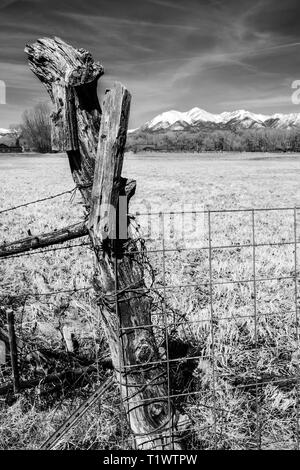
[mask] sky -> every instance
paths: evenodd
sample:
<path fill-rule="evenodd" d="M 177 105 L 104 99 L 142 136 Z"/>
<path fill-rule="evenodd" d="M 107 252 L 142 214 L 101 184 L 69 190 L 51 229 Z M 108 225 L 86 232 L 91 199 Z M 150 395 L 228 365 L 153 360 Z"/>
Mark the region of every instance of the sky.
<path fill-rule="evenodd" d="M 106 73 L 100 80 L 99 91 L 107 89 L 114 80 L 122 81 L 132 94 L 130 127 L 135 128 L 162 112 L 173 109 L 185 111 L 197 106 L 213 113 L 243 109 L 258 113 L 271 114 L 278 112 L 300 112 L 300 105 L 293 104 L 291 98 L 293 81 L 300 80 L 300 0 L 86 0 L 0 0 L 0 85 L 4 82 L 6 86 L 6 104 L 0 104 L 0 128 L 20 122 L 22 112 L 37 103 L 49 99 L 46 91 L 29 69 L 24 51 L 25 45 L 41 37 L 58 36 L 76 47 L 82 47 L 92 52 L 95 59 L 101 62 Z"/>

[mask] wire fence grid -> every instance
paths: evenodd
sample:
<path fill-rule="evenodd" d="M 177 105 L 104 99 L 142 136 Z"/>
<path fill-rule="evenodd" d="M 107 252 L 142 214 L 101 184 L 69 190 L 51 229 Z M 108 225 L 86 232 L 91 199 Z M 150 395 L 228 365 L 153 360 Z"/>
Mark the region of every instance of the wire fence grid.
<path fill-rule="evenodd" d="M 133 230 L 140 234 L 146 245 L 145 283 L 148 295 L 153 299 L 152 324 L 125 327 L 119 314 L 119 336 L 121 345 L 126 334 L 130 341 L 136 330 L 149 329 L 154 332 L 160 356 L 160 360 L 121 366 L 125 362 L 124 351 L 121 347 L 120 371 L 126 390 L 127 400 L 122 400 L 128 418 L 133 407 L 144 406 L 146 401 L 136 398 L 139 394 L 131 391 L 125 380 L 129 372 L 161 367 L 163 371 L 156 378 L 158 383 L 164 383 L 166 394 L 158 399 L 166 402 L 172 420 L 173 406 L 178 407 L 183 418 L 168 427 L 169 437 L 174 446 L 180 433 L 193 444 L 194 448 L 212 449 L 231 448 L 291 448 L 299 450 L 299 282 L 299 263 L 297 253 L 299 242 L 299 207 L 271 208 L 190 211 L 202 217 L 201 238 L 196 230 L 192 244 L 186 246 L 185 240 L 177 238 L 174 218 L 182 213 L 147 212 L 135 214 Z M 66 294 L 71 296 L 92 291 L 93 285 L 74 289 L 58 289 L 47 292 L 26 292 L 25 300 Z M 44 249 L 11 256 L 3 259 L 4 264 L 8 259 L 91 245 L 85 242 Z M 120 408 L 121 432 L 118 445 L 122 449 L 135 439 L 127 432 L 123 412 Z M 115 306 L 117 314 L 122 296 L 118 285 L 117 264 L 115 264 Z M 130 295 L 141 296 L 140 287 L 131 286 Z M 159 235 L 154 235 L 148 231 L 153 221 Z M 141 391 L 154 386 L 155 381 L 141 385 Z M 166 224 L 171 222 L 171 237 L 166 237 Z M 131 256 L 135 251 L 125 252 L 123 256 Z M 64 192 L 50 197 L 59 197 Z"/>
<path fill-rule="evenodd" d="M 279 431 L 279 422 L 291 421 L 287 433 L 294 435 L 288 441 L 290 446 L 299 449 L 299 316 L 298 295 L 299 269 L 297 257 L 297 248 L 300 242 L 298 234 L 299 208 L 286 208 L 226 210 L 213 211 L 207 210 L 198 212 L 206 215 L 207 235 L 202 244 L 191 248 L 167 246 L 165 235 L 165 220 L 171 214 L 161 213 L 143 213 L 138 216 L 150 217 L 157 216 L 160 226 L 160 246 L 151 249 L 151 238 L 148 256 L 160 256 L 161 275 L 151 287 L 152 292 L 162 291 L 162 309 L 151 325 L 124 327 L 120 316 L 120 340 L 124 334 L 134 335 L 134 331 L 147 328 L 159 331 L 155 336 L 160 338 L 165 347 L 159 360 L 125 366 L 123 372 L 125 376 L 129 371 L 164 365 L 166 394 L 158 399 L 167 401 L 170 411 L 173 402 L 188 401 L 192 396 L 200 410 L 204 408 L 211 410 L 208 448 L 226 448 L 226 431 L 224 427 L 224 417 L 246 435 L 245 428 L 253 428 L 244 440 L 245 447 L 261 449 L 273 445 L 280 447 L 285 441 L 284 428 Z M 213 217 L 230 213 L 249 215 L 250 236 L 247 242 L 231 243 L 214 240 Z M 203 388 L 203 381 L 198 381 L 198 390 L 191 389 L 185 384 L 182 390 L 175 390 L 171 378 L 179 367 L 193 362 L 191 378 L 191 383 L 203 363 L 209 374 L 209 398 Z M 182 295 L 186 296 L 186 308 L 196 289 L 208 289 L 201 292 L 204 296 L 203 308 L 198 304 L 196 314 L 189 315 L 184 312 L 176 319 L 167 299 L 174 294 L 178 301 Z M 168 346 L 174 335 L 180 340 L 177 345 L 190 340 L 199 334 L 199 329 L 206 334 L 206 345 L 199 348 L 197 354 L 187 353 L 173 357 Z M 225 265 L 242 272 L 247 260 L 251 262 L 251 273 L 243 277 L 221 279 L 217 278 L 218 264 L 225 262 L 219 257 L 225 250 L 228 254 Z M 264 396 L 266 389 L 271 387 L 274 394 L 282 386 L 287 388 L 280 399 L 286 402 L 285 416 L 273 418 L 274 404 Z M 289 238 L 259 241 L 267 232 L 266 218 L 267 214 L 275 214 L 273 238 L 279 235 L 285 218 L 289 218 Z M 193 253 L 197 260 L 188 264 L 194 268 L 189 277 L 193 281 L 182 283 L 174 271 L 182 267 L 182 259 L 176 259 L 177 253 L 183 253 L 185 257 Z M 274 345 L 264 339 L 265 334 L 274 334 L 273 343 L 280 342 L 280 325 L 285 321 L 291 333 L 288 339 L 289 344 Z M 265 264 L 268 271 L 269 249 L 277 251 L 271 269 L 274 275 L 257 275 Z M 228 335 L 237 333 L 231 323 L 237 328 L 248 328 L 248 343 L 242 335 L 230 344 Z M 230 364 L 235 354 L 237 363 L 244 347 L 244 353 L 251 355 L 251 360 L 244 358 L 244 364 L 234 364 L 230 372 Z M 245 301 L 245 286 L 252 290 L 243 310 L 234 306 Z M 249 250 L 248 257 L 235 260 L 233 254 L 234 249 L 239 252 Z M 207 261 L 206 280 L 201 274 L 206 258 L 197 258 L 200 252 L 206 252 Z M 269 426 L 277 426 L 276 440 L 272 441 Z M 243 407 L 252 407 L 252 416 L 244 416 Z M 242 406 L 229 410 L 237 399 L 237 392 Z M 231 443 L 233 447 L 241 445 L 241 437 L 238 432 L 239 438 Z M 169 438 L 175 443 L 174 430 L 171 425 Z M 135 406 L 143 406 L 147 400 L 135 400 Z M 265 295 L 269 297 L 267 306 L 260 307 Z M 219 298 L 220 290 L 229 286 L 229 291 Z M 256 221 L 257 213 L 264 214 L 260 222 Z M 278 285 L 269 292 L 268 285 L 274 283 Z M 264 249 L 262 261 L 258 250 Z M 289 293 L 281 287 L 285 283 L 288 287 Z M 198 268 L 200 281 L 195 280 Z M 178 283 L 169 282 L 177 276 Z M 278 273 L 277 264 L 282 269 L 283 273 Z M 289 250 L 280 255 L 280 249 Z M 201 430 L 197 437 L 201 443 Z M 227 434 L 235 433 L 227 428 Z M 192 416 L 192 427 L 196 427 Z M 273 292 L 274 300 L 269 298 Z M 140 289 L 135 289 L 137 296 Z"/>

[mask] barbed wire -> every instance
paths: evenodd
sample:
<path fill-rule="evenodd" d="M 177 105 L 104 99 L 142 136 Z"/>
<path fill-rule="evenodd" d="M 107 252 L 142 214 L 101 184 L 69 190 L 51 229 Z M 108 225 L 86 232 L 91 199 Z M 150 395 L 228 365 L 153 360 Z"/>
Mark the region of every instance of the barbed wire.
<path fill-rule="evenodd" d="M 143 273 L 148 270 L 148 274 L 151 280 L 150 287 L 142 285 L 131 284 L 124 289 L 118 289 L 113 293 L 95 296 L 98 304 L 109 297 L 111 302 L 115 303 L 122 302 L 122 298 L 129 299 L 129 294 L 144 296 L 154 294 L 159 297 L 159 302 L 165 302 L 165 293 L 166 289 L 220 285 L 234 283 L 254 283 L 278 280 L 292 280 L 297 283 L 298 279 L 298 272 L 296 262 L 294 271 L 288 276 L 261 278 L 255 276 L 250 279 L 238 280 L 227 280 L 219 282 L 212 279 L 204 283 L 194 283 L 174 286 L 166 284 L 164 277 L 164 286 L 154 286 L 155 277 L 153 269 L 148 259 L 148 253 L 161 252 L 164 257 L 168 250 L 164 247 L 160 250 L 146 250 L 145 241 L 138 235 L 138 229 L 135 229 L 138 237 L 124 245 L 125 251 L 121 254 L 137 255 L 134 261 L 140 266 Z M 206 357 L 200 355 L 171 358 L 167 352 L 166 359 L 160 355 L 159 360 L 140 364 L 126 365 L 118 371 L 122 376 L 122 380 L 126 380 L 128 374 L 134 373 L 132 369 L 136 369 L 135 373 L 145 372 L 146 367 L 154 368 L 158 365 L 177 363 L 183 361 L 201 360 Z M 239 375 L 230 376 L 228 380 L 229 386 L 237 389 L 246 391 L 255 387 L 257 388 L 267 384 L 274 385 L 279 385 L 286 382 L 293 383 L 298 380 L 298 375 L 286 377 L 285 376 L 269 378 L 260 382 L 261 378 L 256 373 L 256 377 L 248 376 L 248 382 L 231 384 L 232 379 L 239 378 Z M 27 293 L 15 297 L 31 297 L 53 296 L 66 293 L 73 295 L 78 292 L 90 291 L 94 286 L 80 288 L 60 290 L 49 292 Z M 137 391 L 126 399 L 133 406 L 136 402 L 136 407 L 144 406 L 148 402 L 148 398 L 132 400 L 134 396 L 142 392 L 142 387 L 148 387 L 151 383 L 143 384 L 138 382 L 131 385 L 124 383 L 120 380 L 120 386 L 125 386 L 129 389 L 137 387 Z M 171 400 L 183 397 L 200 396 L 203 390 L 192 391 L 185 388 L 183 393 L 176 393 L 168 388 L 166 395 L 159 396 L 159 400 Z M 49 251 L 65 250 L 81 246 L 92 246 L 86 242 L 78 244 L 60 247 L 8 256 L 6 259 L 16 258 L 33 254 L 41 254 Z M 255 323 L 260 316 L 247 315 L 219 318 L 215 312 L 211 314 L 212 328 L 216 327 L 213 321 L 218 319 L 223 320 L 246 318 L 254 318 Z M 123 327 L 120 323 L 121 336 L 127 330 L 141 328 L 156 328 L 158 325 L 143 325 L 130 328 Z M 215 412 L 222 410 L 216 403 L 209 405 L 198 403 L 198 407 L 205 406 Z M 180 323 L 175 322 L 176 327 L 180 324 L 190 325 L 195 322 L 181 316 Z M 254 247 L 259 246 L 274 246 L 274 243 L 260 244 L 254 242 L 246 246 Z M 295 252 L 298 244 L 296 234 L 294 242 L 277 243 L 281 245 L 295 245 Z M 213 247 L 210 243 L 209 250 L 224 248 L 229 249 L 233 246 Z M 160 377 L 156 375 L 152 380 L 152 385 L 160 385 L 156 381 Z M 168 321 L 160 328 L 169 329 L 171 325 Z M 157 289 L 164 289 L 164 295 L 160 294 Z M 261 345 L 259 349 L 255 346 L 255 351 L 265 349 Z M 208 318 L 194 323 L 207 322 Z M 170 314 L 164 311 L 162 317 Z M 145 280 L 143 276 L 140 282 L 144 283 Z M 216 391 L 220 389 L 217 384 Z M 211 360 L 211 355 L 206 358 Z M 298 309 L 296 302 L 296 314 Z M 151 433 L 149 433 L 150 440 L 151 442 Z M 213 365 L 215 360 L 213 357 Z"/>
<path fill-rule="evenodd" d="M 93 185 L 92 183 L 89 183 L 85 184 L 78 184 L 74 187 L 71 189 L 42 198 L 31 201 L 15 206 L 9 207 L 11 208 L 6 208 L 0 211 L 0 215 L 7 212 L 13 211 L 17 209 L 38 203 L 43 202 L 57 198 L 67 194 L 71 194 L 71 200 L 73 199 L 75 195 L 77 190 L 86 189 L 92 187 Z"/>
<path fill-rule="evenodd" d="M 74 188 L 55 194 L 48 196 L 44 198 L 38 199 L 25 203 L 15 206 L 1 210 L 0 213 L 1 214 L 8 212 L 13 211 L 17 209 L 38 203 L 48 201 L 46 200 L 51 200 L 62 196 L 66 194 L 70 194 L 75 193 L 78 188 L 76 185 Z"/>

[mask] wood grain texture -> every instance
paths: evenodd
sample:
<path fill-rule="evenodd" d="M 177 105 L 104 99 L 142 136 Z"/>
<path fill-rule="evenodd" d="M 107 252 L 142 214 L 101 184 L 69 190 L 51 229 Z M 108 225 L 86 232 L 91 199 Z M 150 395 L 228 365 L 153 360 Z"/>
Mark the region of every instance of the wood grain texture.
<path fill-rule="evenodd" d="M 99 133 L 101 117 L 101 109 L 97 94 L 97 82 L 104 72 L 102 65 L 94 61 L 90 53 L 83 49 L 76 49 L 58 38 L 43 38 L 30 45 L 26 46 L 25 51 L 28 55 L 29 65 L 33 72 L 45 86 L 51 98 L 54 108 L 52 115 L 52 136 L 54 149 L 67 152 L 71 170 L 74 180 L 79 186 L 88 209 L 89 206 Z"/>
<path fill-rule="evenodd" d="M 104 240 L 110 239 L 114 240 L 117 235 L 116 231 L 118 202 L 122 185 L 122 181 L 121 176 L 129 115 L 131 96 L 121 83 L 116 83 L 111 91 L 106 94 L 104 105 L 104 112 L 102 116 L 98 146 L 93 188 L 91 198 L 91 210 L 88 224 L 90 233 L 96 246 L 100 246 Z"/>
<path fill-rule="evenodd" d="M 113 363 L 131 428 L 139 449 L 180 449 L 181 445 L 176 428 L 179 416 L 168 397 L 169 392 L 166 365 L 159 364 L 160 358 L 151 321 L 152 300 L 144 281 L 143 253 L 139 253 L 139 244 L 130 235 L 124 240 L 119 240 L 119 196 L 127 196 L 126 208 L 135 191 L 135 182 L 121 177 L 129 114 L 130 94 L 122 84 L 118 83 L 106 94 L 101 115 L 95 84 L 103 70 L 86 51 L 75 49 L 56 38 L 39 40 L 32 46 L 26 48 L 31 68 L 45 85 L 55 105 L 54 125 L 58 126 L 53 134 L 68 154 L 73 178 L 81 190 L 89 215 L 88 228 L 95 254 L 95 264 L 94 285 Z"/>
<path fill-rule="evenodd" d="M 178 415 L 167 398 L 169 391 L 166 365 L 159 365 L 160 358 L 152 326 L 151 311 L 152 301 L 144 282 L 144 266 L 135 241 L 128 238 L 123 248 L 123 241 L 118 241 L 118 203 L 122 185 L 121 177 L 129 114 L 130 96 L 122 84 L 116 83 L 106 96 L 104 103 L 92 193 L 91 211 L 88 224 L 97 257 L 95 281 L 96 291 L 100 293 L 99 303 L 110 348 L 113 363 L 117 373 L 132 430 L 135 436 L 137 446 L 142 449 L 181 449 L 175 429 L 178 419 Z M 149 363 L 158 363 L 149 368 Z"/>
<path fill-rule="evenodd" d="M 57 230 L 50 232 L 28 237 L 8 243 L 0 245 L 0 258 L 3 258 L 14 255 L 27 252 L 38 249 L 45 248 L 49 246 L 56 245 L 88 235 L 88 231 L 85 221 L 80 223 L 71 225 L 62 229 Z"/>
<path fill-rule="evenodd" d="M 14 322 L 14 314 L 12 310 L 8 310 L 7 313 L 8 335 L 9 339 L 10 353 L 12 371 L 13 381 L 13 389 L 15 394 L 19 393 L 20 389 L 20 378 L 19 371 L 18 356 L 16 336 Z"/>

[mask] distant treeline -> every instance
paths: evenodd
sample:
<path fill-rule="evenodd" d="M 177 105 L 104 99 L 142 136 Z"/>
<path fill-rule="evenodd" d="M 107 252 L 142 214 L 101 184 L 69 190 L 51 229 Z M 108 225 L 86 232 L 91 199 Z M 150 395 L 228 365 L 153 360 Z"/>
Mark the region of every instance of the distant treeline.
<path fill-rule="evenodd" d="M 217 151 L 273 152 L 300 152 L 300 129 L 283 130 L 277 129 L 250 129 L 234 132 L 229 130 L 189 132 L 190 131 L 174 132 L 159 132 L 155 133 L 141 132 L 128 135 L 127 142 L 127 149 L 136 152 L 146 150 L 169 151 L 189 151 L 194 152 Z"/>
<path fill-rule="evenodd" d="M 51 152 L 51 128 L 50 119 L 51 107 L 47 102 L 45 103 L 38 103 L 32 108 L 25 111 L 22 116 L 22 121 L 20 125 L 20 132 L 24 141 L 26 142 L 26 147 L 32 150 L 42 153 Z"/>

